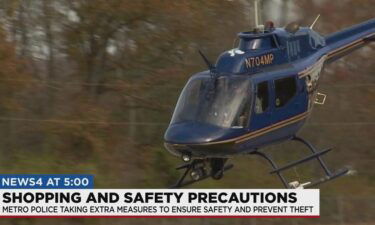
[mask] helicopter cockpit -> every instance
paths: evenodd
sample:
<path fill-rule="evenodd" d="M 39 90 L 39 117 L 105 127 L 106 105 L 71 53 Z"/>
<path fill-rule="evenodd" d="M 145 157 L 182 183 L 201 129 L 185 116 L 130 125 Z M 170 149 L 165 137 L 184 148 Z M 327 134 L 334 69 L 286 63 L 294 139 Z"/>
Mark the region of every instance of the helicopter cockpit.
<path fill-rule="evenodd" d="M 247 126 L 250 111 L 251 95 L 251 90 L 250 79 L 244 76 L 228 76 L 210 77 L 210 74 L 206 72 L 192 77 L 183 90 L 178 102 L 174 113 L 171 122 L 173 124 L 188 122 L 192 122 L 208 124 L 223 128 L 242 128 Z"/>

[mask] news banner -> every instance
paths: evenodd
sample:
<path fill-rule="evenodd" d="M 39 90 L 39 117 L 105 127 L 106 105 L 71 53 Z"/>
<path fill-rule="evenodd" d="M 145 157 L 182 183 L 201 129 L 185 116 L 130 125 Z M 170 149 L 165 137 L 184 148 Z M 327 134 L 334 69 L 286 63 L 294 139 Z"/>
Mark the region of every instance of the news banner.
<path fill-rule="evenodd" d="M 125 217 L 129 218 L 138 217 L 250 217 L 320 217 L 320 194 L 318 189 L 94 189 L 94 176 L 81 174 L 56 174 L 8 175 L 0 175 L 0 217 Z"/>

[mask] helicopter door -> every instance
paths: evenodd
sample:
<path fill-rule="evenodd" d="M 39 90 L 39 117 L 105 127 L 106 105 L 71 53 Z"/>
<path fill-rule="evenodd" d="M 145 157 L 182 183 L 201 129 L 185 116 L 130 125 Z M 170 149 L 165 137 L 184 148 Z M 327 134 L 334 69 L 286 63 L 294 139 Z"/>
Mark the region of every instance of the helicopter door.
<path fill-rule="evenodd" d="M 295 116 L 305 111 L 306 106 L 305 101 L 306 96 L 299 91 L 298 90 L 298 85 L 297 81 L 296 76 L 291 76 L 287 77 L 281 78 L 274 80 L 273 85 L 273 91 L 274 97 L 272 102 L 273 108 L 273 115 L 272 119 L 274 124 L 286 120 Z"/>
<path fill-rule="evenodd" d="M 254 102 L 254 109 L 252 115 L 251 123 L 250 128 L 252 131 L 260 129 L 270 125 L 272 121 L 271 120 L 271 113 L 270 104 L 271 100 L 270 91 L 270 84 L 268 81 L 264 81 L 257 84 L 256 85 L 256 92 Z"/>

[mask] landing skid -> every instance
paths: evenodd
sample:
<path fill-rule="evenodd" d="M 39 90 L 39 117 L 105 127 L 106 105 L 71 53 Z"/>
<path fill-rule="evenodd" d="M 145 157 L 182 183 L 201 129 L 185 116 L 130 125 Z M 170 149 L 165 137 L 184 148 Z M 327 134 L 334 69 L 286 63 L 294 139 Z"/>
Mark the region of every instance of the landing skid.
<path fill-rule="evenodd" d="M 311 155 L 299 160 L 290 163 L 282 167 L 278 167 L 276 163 L 272 160 L 270 156 L 262 152 L 257 151 L 249 154 L 257 155 L 267 160 L 271 165 L 273 169 L 270 173 L 272 174 L 276 174 L 279 178 L 283 184 L 285 188 L 310 188 L 329 181 L 334 179 L 349 174 L 349 168 L 343 168 L 338 170 L 334 172 L 331 172 L 321 157 L 323 155 L 327 153 L 332 150 L 331 148 L 319 151 L 310 143 L 304 139 L 299 137 L 294 136 L 292 141 L 296 141 L 301 143 L 308 147 L 312 153 Z M 297 181 L 292 182 L 288 183 L 285 177 L 280 173 L 282 172 L 304 163 L 313 159 L 317 159 L 326 176 L 316 180 L 302 184 Z"/>
<path fill-rule="evenodd" d="M 277 175 L 283 184 L 285 188 L 291 189 L 302 188 L 310 188 L 348 174 L 350 169 L 344 168 L 338 170 L 334 172 L 331 172 L 321 157 L 323 155 L 327 153 L 333 149 L 324 149 L 326 150 L 319 151 L 310 143 L 304 139 L 299 137 L 294 136 L 292 141 L 296 141 L 301 143 L 308 147 L 312 153 L 312 154 L 304 158 L 290 163 L 284 166 L 280 167 L 275 163 L 270 156 L 262 152 L 256 151 L 249 154 L 253 155 L 257 155 L 265 159 L 269 162 L 273 169 L 270 173 Z M 210 174 L 208 171 L 206 164 L 208 160 L 202 159 L 195 159 L 190 162 L 182 165 L 175 169 L 180 170 L 186 169 L 175 185 L 169 188 L 179 188 L 201 181 L 210 177 L 214 179 L 221 179 L 224 172 L 232 168 L 233 168 L 233 164 L 225 165 L 226 160 L 223 160 L 220 169 L 213 173 L 212 172 L 212 164 Z M 289 182 L 286 179 L 282 174 L 282 172 L 309 161 L 315 159 L 318 161 L 326 176 L 316 180 L 302 184 L 297 181 Z M 190 178 L 186 182 L 186 177 L 190 174 Z"/>

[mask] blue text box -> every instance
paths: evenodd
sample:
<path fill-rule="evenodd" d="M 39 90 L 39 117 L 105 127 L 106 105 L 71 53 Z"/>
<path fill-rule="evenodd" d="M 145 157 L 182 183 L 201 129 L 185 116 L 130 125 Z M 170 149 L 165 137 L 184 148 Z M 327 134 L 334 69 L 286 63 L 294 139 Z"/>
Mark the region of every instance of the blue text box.
<path fill-rule="evenodd" d="M 0 174 L 0 189 L 92 189 L 94 186 L 94 180 L 93 175 L 81 174 Z"/>

